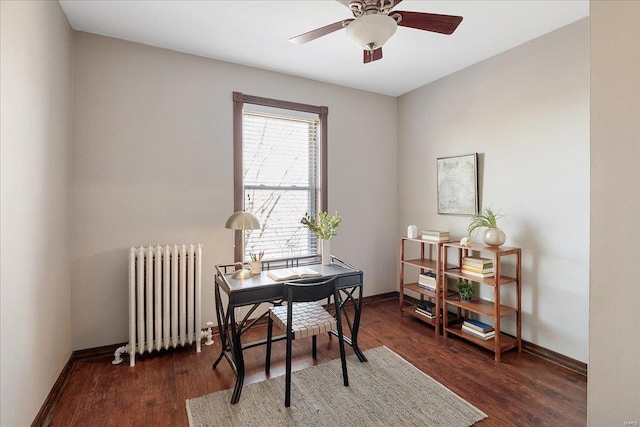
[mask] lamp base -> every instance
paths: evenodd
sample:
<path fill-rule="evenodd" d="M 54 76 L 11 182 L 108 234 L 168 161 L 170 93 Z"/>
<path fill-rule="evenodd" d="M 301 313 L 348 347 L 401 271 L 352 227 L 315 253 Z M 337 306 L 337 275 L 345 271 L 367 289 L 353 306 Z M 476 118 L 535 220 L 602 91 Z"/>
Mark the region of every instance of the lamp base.
<path fill-rule="evenodd" d="M 242 268 L 244 269 L 241 269 L 237 270 L 230 276 L 234 279 L 247 279 L 253 277 L 251 270 Z"/>

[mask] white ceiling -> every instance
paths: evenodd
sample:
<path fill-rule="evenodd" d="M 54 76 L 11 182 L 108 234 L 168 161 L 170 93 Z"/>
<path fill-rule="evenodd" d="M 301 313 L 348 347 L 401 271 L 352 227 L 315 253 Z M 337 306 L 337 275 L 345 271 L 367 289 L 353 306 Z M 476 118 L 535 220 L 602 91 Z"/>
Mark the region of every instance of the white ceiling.
<path fill-rule="evenodd" d="M 362 51 L 346 38 L 344 29 L 302 45 L 296 45 L 287 41 L 291 37 L 353 16 L 347 7 L 334 0 L 245 1 L 241 0 L 228 1 L 74 0 L 59 0 L 73 29 L 235 63 L 389 95 L 398 96 L 473 64 L 587 16 L 589 12 L 589 0 L 555 0 L 440 1 L 405 0 L 394 9 L 464 16 L 463 22 L 451 36 L 401 27 L 383 47 L 384 59 L 367 64 L 362 64 Z"/>

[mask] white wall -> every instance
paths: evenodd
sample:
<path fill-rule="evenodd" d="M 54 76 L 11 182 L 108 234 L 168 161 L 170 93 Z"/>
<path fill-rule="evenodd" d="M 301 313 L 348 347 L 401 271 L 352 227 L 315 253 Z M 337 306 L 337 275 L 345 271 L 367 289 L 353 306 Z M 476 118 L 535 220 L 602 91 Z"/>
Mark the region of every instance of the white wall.
<path fill-rule="evenodd" d="M 589 265 L 589 20 L 584 19 L 411 92 L 398 99 L 398 176 L 399 196 L 398 233 L 405 233 L 407 224 L 417 224 L 419 228 L 449 229 L 457 238 L 465 236 L 470 217 L 437 215 L 436 158 L 478 152 L 480 159 L 479 175 L 481 208 L 488 206 L 503 210 L 508 216 L 500 224 L 507 236 L 506 246 L 523 247 L 522 274 L 523 339 L 584 362 L 587 358 Z M 514 304 L 513 287 L 502 287 L 506 302 Z M 516 332 L 512 318 L 505 322 L 507 332 Z"/>
<path fill-rule="evenodd" d="M 592 426 L 609 426 L 636 425 L 640 420 L 640 288 L 636 272 L 640 259 L 637 244 L 640 236 L 640 1 L 591 1 L 591 197 L 591 266 L 588 398 L 588 424 Z"/>
<path fill-rule="evenodd" d="M 1 24 L 0 89 L 1 97 L 0 130 L 1 152 L 1 287 L 0 426 L 22 426 L 31 424 L 71 354 L 70 268 L 71 166 L 71 94 L 72 32 L 58 2 L 33 2 L 1 1 L 0 6 Z"/>
<path fill-rule="evenodd" d="M 329 107 L 329 211 L 338 210 L 344 218 L 338 236 L 332 239 L 332 252 L 362 269 L 365 275 L 365 295 L 374 295 L 395 290 L 396 206 L 396 98 L 388 97 L 84 33 L 76 33 L 74 57 L 73 247 L 72 298 L 73 349 L 83 349 L 127 341 L 127 266 L 128 248 L 133 245 L 197 241 L 204 244 L 204 321 L 214 320 L 213 285 L 214 264 L 233 261 L 232 232 L 223 227 L 233 209 L 232 92 L 239 91 L 248 94 Z"/>

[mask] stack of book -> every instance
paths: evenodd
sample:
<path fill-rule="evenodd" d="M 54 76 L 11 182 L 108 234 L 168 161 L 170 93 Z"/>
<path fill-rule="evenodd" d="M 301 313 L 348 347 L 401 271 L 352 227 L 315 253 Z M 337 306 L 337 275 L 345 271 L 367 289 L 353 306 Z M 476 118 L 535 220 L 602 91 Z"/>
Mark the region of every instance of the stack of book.
<path fill-rule="evenodd" d="M 464 320 L 462 326 L 462 331 L 463 331 L 483 340 L 489 340 L 495 336 L 495 331 L 492 326 L 482 322 L 475 320 Z"/>
<path fill-rule="evenodd" d="M 415 312 L 430 319 L 435 319 L 436 315 L 436 308 L 433 302 L 426 300 L 417 302 Z"/>
<path fill-rule="evenodd" d="M 421 239 L 436 242 L 450 241 L 450 236 L 448 231 L 426 230 L 421 230 Z"/>
<path fill-rule="evenodd" d="M 421 287 L 434 292 L 436 291 L 436 273 L 429 271 L 425 271 L 419 274 L 418 285 Z"/>
<path fill-rule="evenodd" d="M 483 278 L 494 277 L 494 268 L 493 261 L 487 258 L 475 257 L 468 256 L 462 258 L 462 263 L 461 270 L 463 273 L 477 277 Z"/>

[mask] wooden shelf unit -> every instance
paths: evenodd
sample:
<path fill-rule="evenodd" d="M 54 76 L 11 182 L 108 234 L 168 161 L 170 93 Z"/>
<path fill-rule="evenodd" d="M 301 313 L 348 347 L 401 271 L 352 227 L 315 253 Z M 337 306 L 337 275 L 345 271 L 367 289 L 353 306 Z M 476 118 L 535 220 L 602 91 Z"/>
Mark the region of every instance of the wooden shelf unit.
<path fill-rule="evenodd" d="M 443 291 L 442 286 L 443 280 L 441 263 L 443 242 L 434 242 L 417 238 L 401 237 L 400 244 L 399 300 L 400 311 L 402 315 L 407 314 L 434 326 L 436 334 L 439 334 L 443 318 L 442 311 L 443 307 L 442 300 Z M 416 305 L 405 301 L 405 291 L 408 290 L 418 294 L 421 301 L 426 298 L 435 304 L 436 312 L 442 314 L 432 319 L 426 316 L 416 312 Z M 430 271 L 436 274 L 436 291 L 431 291 L 418 285 L 418 275 L 424 271 Z M 414 242 L 420 245 L 420 258 L 412 259 L 405 259 L 405 244 L 408 242 Z M 411 273 L 415 275 L 415 281 L 405 281 L 405 266 L 411 266 Z"/>
<path fill-rule="evenodd" d="M 442 269 L 443 282 L 446 283 L 448 277 L 465 280 L 478 283 L 482 286 L 489 286 L 493 288 L 493 302 L 475 298 L 470 302 L 462 302 L 456 297 L 448 297 L 443 299 L 443 305 L 444 323 L 443 334 L 446 339 L 449 333 L 458 336 L 494 352 L 495 361 L 500 362 L 501 353 L 516 348 L 520 353 L 522 348 L 521 331 L 521 249 L 512 247 L 492 247 L 474 242 L 470 247 L 462 247 L 459 242 L 444 242 L 442 249 L 442 263 L 448 267 Z M 491 318 L 495 332 L 495 337 L 488 340 L 483 340 L 463 331 L 461 321 L 469 317 L 469 313 L 473 313 Z M 461 272 L 462 260 L 464 256 L 481 256 L 492 260 L 494 267 L 494 277 L 481 278 Z M 516 286 L 516 307 L 507 306 L 501 303 L 500 291 L 503 285 Z M 501 318 L 516 314 L 516 336 L 514 337 L 501 332 Z M 508 256 L 515 258 L 515 277 L 501 274 L 501 263 L 503 258 Z M 452 314 L 446 311 L 449 306 L 455 307 L 457 311 L 457 317 L 460 321 L 453 324 L 448 323 L 447 317 Z M 449 250 L 455 250 L 457 263 L 453 266 L 448 265 Z"/>

